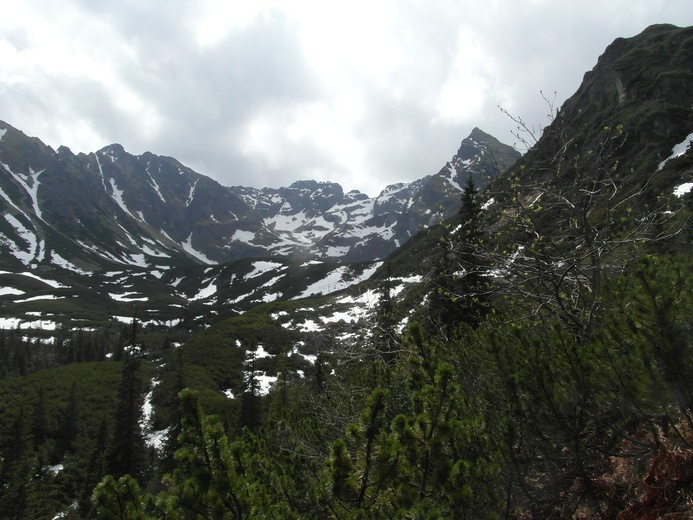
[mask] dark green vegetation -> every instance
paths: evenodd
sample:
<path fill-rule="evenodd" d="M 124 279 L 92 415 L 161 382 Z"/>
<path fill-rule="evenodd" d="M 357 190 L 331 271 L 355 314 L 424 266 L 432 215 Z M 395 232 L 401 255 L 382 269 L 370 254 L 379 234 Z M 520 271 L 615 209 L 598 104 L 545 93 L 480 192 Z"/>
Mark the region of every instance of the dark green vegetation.
<path fill-rule="evenodd" d="M 518 136 L 537 143 L 519 164 L 478 193 L 472 178 L 462 194 L 459 214 L 418 236 L 395 253 L 373 278 L 352 291 L 378 290 L 374 312 L 357 324 L 334 322 L 316 332 L 302 332 L 291 324 L 316 322 L 348 305 L 336 298 L 271 302 L 215 324 L 190 338 L 172 337 L 136 326 L 97 333 L 79 349 L 76 337 L 65 343 L 73 353 L 51 369 L 21 361 L 19 330 L 8 334 L 3 344 L 4 379 L 0 382 L 1 424 L 0 507 L 6 518 L 51 518 L 60 511 L 64 518 L 621 518 L 689 518 L 693 509 L 693 266 L 690 194 L 677 198 L 672 188 L 693 180 L 692 151 L 658 166 L 693 128 L 693 85 L 676 72 L 692 59 L 693 30 L 655 26 L 636 38 L 616 41 L 541 137 L 521 132 Z M 152 429 L 168 431 L 160 451 L 146 448 L 137 413 L 154 379 Z M 397 279 L 424 273 L 423 282 L 396 293 Z M 270 393 L 260 393 L 260 373 L 278 377 Z M 96 361 L 103 351 L 114 358 Z"/>

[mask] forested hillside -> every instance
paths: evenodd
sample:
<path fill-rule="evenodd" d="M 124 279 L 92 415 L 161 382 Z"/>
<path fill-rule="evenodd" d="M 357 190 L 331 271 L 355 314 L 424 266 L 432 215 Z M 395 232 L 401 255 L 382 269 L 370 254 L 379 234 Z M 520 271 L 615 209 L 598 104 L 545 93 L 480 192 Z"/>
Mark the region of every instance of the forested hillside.
<path fill-rule="evenodd" d="M 518 136 L 532 147 L 518 163 L 481 190 L 469 175 L 454 216 L 417 235 L 386 259 L 371 279 L 325 297 L 271 301 L 214 324 L 194 335 L 164 336 L 133 321 L 131 326 L 111 333 L 121 345 L 116 355 L 100 360 L 82 359 L 52 370 L 9 370 L 0 382 L 1 416 L 0 508 L 7 518 L 324 518 L 347 519 L 403 518 L 690 518 L 693 507 L 693 257 L 691 219 L 693 100 L 693 29 L 655 25 L 636 37 L 616 40 L 601 57 L 576 94 L 557 110 L 546 97 L 552 124 L 537 133 L 517 115 Z M 7 360 L 23 354 L 5 347 L 12 339 L 5 336 L 2 351 Z M 99 335 L 88 341 L 98 359 Z"/>

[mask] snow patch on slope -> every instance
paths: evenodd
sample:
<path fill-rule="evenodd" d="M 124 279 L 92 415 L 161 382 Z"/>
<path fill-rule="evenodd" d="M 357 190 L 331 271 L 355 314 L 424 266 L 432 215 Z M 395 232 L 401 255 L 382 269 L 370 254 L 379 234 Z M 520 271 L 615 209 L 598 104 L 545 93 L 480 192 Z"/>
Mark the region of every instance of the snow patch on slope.
<path fill-rule="evenodd" d="M 358 277 L 352 277 L 349 266 L 341 266 L 329 273 L 327 277 L 314 283 L 309 286 L 298 296 L 293 299 L 299 299 L 311 296 L 328 294 L 334 292 L 345 289 L 352 285 L 368 279 L 377 269 L 382 263 L 377 263 L 367 269 Z"/>
<path fill-rule="evenodd" d="M 244 378 L 247 384 L 251 378 L 254 379 L 258 394 L 263 396 L 268 394 L 272 386 L 277 381 L 277 376 L 270 376 L 260 370 L 255 369 L 254 365 L 254 361 L 258 359 L 273 357 L 271 354 L 266 351 L 262 345 L 258 345 L 255 351 L 246 352 L 246 359 L 244 363 L 249 370 L 246 370 L 244 374 Z"/>
<path fill-rule="evenodd" d="M 246 280 L 254 278 L 259 276 L 267 272 L 275 269 L 286 268 L 284 264 L 278 262 L 264 261 L 254 261 L 253 264 L 253 271 L 244 276 Z"/>
<path fill-rule="evenodd" d="M 33 232 L 22 224 L 14 215 L 4 213 L 4 217 L 8 223 L 14 227 L 18 234 L 28 245 L 28 251 L 13 242 L 10 242 L 7 238 L 3 237 L 5 244 L 10 247 L 14 256 L 27 266 L 35 261 L 41 261 L 45 255 L 44 244 Z"/>
<path fill-rule="evenodd" d="M 123 302 L 145 301 L 149 301 L 149 297 L 133 296 L 139 293 L 133 292 L 127 292 L 129 293 L 117 294 L 113 293 L 109 293 L 109 295 L 113 300 Z"/>
<path fill-rule="evenodd" d="M 683 141 L 675 145 L 672 149 L 672 154 L 659 164 L 657 171 L 662 170 L 666 163 L 671 160 L 683 155 L 690 149 L 693 142 L 693 133 L 690 133 Z"/>
<path fill-rule="evenodd" d="M 155 191 L 160 199 L 163 203 L 166 203 L 166 201 L 162 194 L 159 186 L 149 171 L 149 163 L 146 168 L 146 172 L 149 178 L 149 183 Z"/>
<path fill-rule="evenodd" d="M 693 183 L 689 182 L 690 183 L 685 183 L 680 185 L 675 188 L 673 194 L 677 197 L 681 197 L 690 192 L 693 190 Z"/>
<path fill-rule="evenodd" d="M 197 183 L 199 182 L 199 179 L 197 179 L 192 186 L 188 195 L 187 201 L 186 202 L 186 206 L 190 206 L 192 202 Z"/>
<path fill-rule="evenodd" d="M 102 183 L 103 186 L 106 193 L 108 193 L 108 188 L 106 184 L 105 176 L 97 153 L 92 154 L 94 155 L 100 175 Z"/>
<path fill-rule="evenodd" d="M 149 390 L 145 397 L 142 407 L 142 415 L 139 425 L 145 437 L 145 444 L 149 447 L 160 450 L 163 444 L 168 429 L 153 431 L 151 427 L 153 412 L 152 400 L 154 388 L 162 382 L 157 379 L 152 379 L 151 381 Z"/>
<path fill-rule="evenodd" d="M 4 287 L 0 287 L 0 296 L 12 296 L 25 294 L 25 292 L 21 290 L 12 287 L 2 286 Z"/>
<path fill-rule="evenodd" d="M 201 288 L 197 294 L 190 299 L 190 301 L 197 301 L 209 298 L 215 295 L 217 290 L 216 285 L 214 280 L 212 280 L 206 286 Z"/>
<path fill-rule="evenodd" d="M 31 198 L 32 207 L 36 216 L 43 221 L 42 213 L 38 203 L 38 195 L 37 195 L 39 184 L 38 177 L 44 170 L 35 173 L 32 168 L 29 168 L 29 174 L 21 174 L 13 172 L 8 165 L 4 163 L 0 163 L 15 179 L 24 189 Z"/>
<path fill-rule="evenodd" d="M 0 274 L 8 274 L 26 276 L 40 281 L 53 288 L 65 288 L 65 286 L 54 280 L 47 279 L 39 276 L 31 272 L 25 272 L 15 273 L 8 271 L 0 271 Z"/>
<path fill-rule="evenodd" d="M 68 270 L 84 275 L 90 274 L 90 272 L 79 268 L 72 263 L 61 256 L 54 251 L 51 251 L 51 264 L 62 268 Z"/>
<path fill-rule="evenodd" d="M 128 214 L 132 214 L 127 207 L 123 198 L 124 191 L 119 189 L 115 183 L 115 179 L 108 179 L 111 187 L 111 196 L 113 199 L 124 212 Z"/>
<path fill-rule="evenodd" d="M 25 321 L 19 318 L 0 318 L 0 329 L 15 329 L 19 328 L 21 330 L 49 330 L 53 331 L 57 329 L 58 326 L 56 322 L 48 320 L 37 320 Z"/>
<path fill-rule="evenodd" d="M 246 243 L 251 243 L 255 239 L 256 235 L 254 232 L 237 229 L 234 233 L 235 234 L 231 237 L 231 241 L 240 241 Z"/>
<path fill-rule="evenodd" d="M 185 252 L 196 258 L 197 258 L 205 263 L 210 264 L 214 264 L 214 262 L 207 257 L 201 252 L 193 248 L 192 243 L 192 231 L 188 238 L 183 242 L 181 244 Z"/>

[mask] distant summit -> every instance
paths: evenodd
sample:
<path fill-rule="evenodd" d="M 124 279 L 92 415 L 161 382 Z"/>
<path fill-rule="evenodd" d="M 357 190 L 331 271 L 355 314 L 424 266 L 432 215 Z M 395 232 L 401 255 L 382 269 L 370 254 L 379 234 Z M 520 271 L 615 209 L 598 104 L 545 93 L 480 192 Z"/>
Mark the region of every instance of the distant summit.
<path fill-rule="evenodd" d="M 501 173 L 514 164 L 520 158 L 520 153 L 513 148 L 502 143 L 494 137 L 475 127 L 467 138 L 462 141 L 459 149 L 453 158 L 452 163 L 459 169 L 471 172 L 478 187 L 485 187 L 489 179 Z"/>

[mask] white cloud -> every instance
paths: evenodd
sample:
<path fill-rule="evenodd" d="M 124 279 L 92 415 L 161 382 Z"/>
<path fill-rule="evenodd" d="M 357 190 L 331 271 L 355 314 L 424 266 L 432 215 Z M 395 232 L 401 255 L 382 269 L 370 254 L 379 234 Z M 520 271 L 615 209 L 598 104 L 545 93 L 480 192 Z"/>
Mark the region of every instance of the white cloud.
<path fill-rule="evenodd" d="M 461 28 L 458 34 L 456 49 L 448 67 L 447 76 L 439 92 L 436 108 L 436 116 L 434 121 L 440 120 L 455 123 L 467 123 L 479 117 L 487 98 L 493 94 L 490 90 L 489 79 L 493 77 L 491 69 L 493 57 L 487 55 L 474 34 L 470 28 Z"/>
<path fill-rule="evenodd" d="M 268 3 L 259 1 L 248 2 L 241 0 L 207 0 L 196 4 L 197 8 L 195 13 L 191 16 L 191 20 L 187 23 L 199 47 L 212 47 L 219 44 L 229 33 L 247 28 L 260 16 L 266 13 Z"/>
<path fill-rule="evenodd" d="M 0 118 L 53 146 L 67 145 L 75 152 L 90 152 L 116 141 L 136 155 L 147 151 L 170 156 L 226 185 L 281 186 L 305 177 L 338 182 L 346 189 L 358 188 L 374 196 L 385 184 L 413 180 L 437 171 L 455 152 L 460 142 L 476 125 L 511 145 L 513 124 L 498 110 L 499 104 L 533 124 L 545 124 L 547 108 L 538 91 L 555 92 L 558 106 L 577 89 L 584 73 L 595 65 L 598 57 L 617 36 L 633 36 L 652 23 L 693 24 L 693 13 L 687 0 L 620 0 L 559 3 L 541 0 L 474 2 L 470 0 L 356 0 L 345 2 L 259 0 L 254 2 L 227 0 L 110 3 L 76 0 L 58 3 L 28 0 L 5 5 L 0 27 Z"/>

